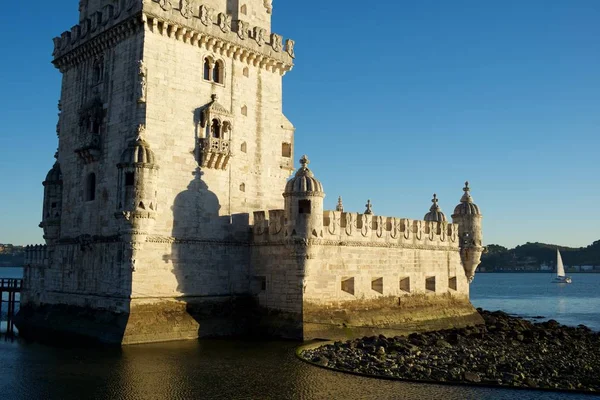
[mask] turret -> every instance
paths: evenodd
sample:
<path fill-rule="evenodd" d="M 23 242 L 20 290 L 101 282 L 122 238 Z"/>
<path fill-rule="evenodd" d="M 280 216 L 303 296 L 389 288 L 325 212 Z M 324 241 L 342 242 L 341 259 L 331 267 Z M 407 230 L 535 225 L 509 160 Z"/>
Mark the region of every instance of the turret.
<path fill-rule="evenodd" d="M 481 223 L 482 217 L 478 206 L 474 203 L 470 193 L 469 183 L 465 181 L 464 193 L 459 203 L 455 208 L 452 217 L 453 223 L 458 224 L 458 233 L 461 258 L 465 273 L 469 282 L 473 280 L 476 268 L 480 263 L 481 256 L 483 252 Z"/>
<path fill-rule="evenodd" d="M 149 145 L 141 136 L 144 131 L 144 125 L 139 125 L 137 138 L 131 141 L 122 154 L 121 161 L 117 166 L 119 170 L 118 179 L 118 199 L 116 217 L 124 222 L 120 233 L 142 234 L 146 234 L 152 228 L 157 210 L 157 203 L 156 199 L 158 166 L 155 161 L 155 156 Z"/>
<path fill-rule="evenodd" d="M 48 173 L 43 183 L 44 189 L 43 214 L 41 223 L 39 225 L 44 231 L 44 238 L 47 244 L 51 244 L 60 237 L 60 231 L 62 204 L 62 194 L 63 186 L 62 175 L 59 163 L 56 161 L 53 167 Z"/>
<path fill-rule="evenodd" d="M 438 203 L 438 199 L 436 194 L 433 194 L 433 199 L 431 200 L 433 204 L 430 208 L 430 210 L 426 215 L 425 213 L 424 219 L 425 221 L 446 222 L 446 217 L 442 211 Z"/>
<path fill-rule="evenodd" d="M 305 154 L 300 160 L 301 167 L 299 168 L 294 177 L 287 182 L 283 195 L 285 199 L 285 206 L 286 228 L 291 236 L 314 237 L 322 237 L 323 219 L 323 199 L 325 196 L 322 185 L 314 176 L 311 170 L 307 166 L 310 162 Z"/>

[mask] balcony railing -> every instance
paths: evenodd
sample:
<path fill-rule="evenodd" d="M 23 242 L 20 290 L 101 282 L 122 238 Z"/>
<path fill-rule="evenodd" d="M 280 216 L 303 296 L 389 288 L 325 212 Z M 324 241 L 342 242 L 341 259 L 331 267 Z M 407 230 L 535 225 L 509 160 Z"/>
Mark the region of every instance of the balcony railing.
<path fill-rule="evenodd" d="M 231 156 L 231 144 L 230 140 L 211 137 L 207 138 L 200 138 L 199 141 L 201 164 L 202 168 L 226 169 L 229 160 Z"/>

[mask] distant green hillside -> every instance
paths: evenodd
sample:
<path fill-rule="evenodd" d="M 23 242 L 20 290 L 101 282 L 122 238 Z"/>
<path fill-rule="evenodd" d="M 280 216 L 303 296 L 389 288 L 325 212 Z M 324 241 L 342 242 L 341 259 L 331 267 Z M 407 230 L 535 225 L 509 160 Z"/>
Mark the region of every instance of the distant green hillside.
<path fill-rule="evenodd" d="M 5 267 L 22 266 L 24 262 L 24 246 L 17 246 L 10 244 L 0 244 L 0 267 Z"/>
<path fill-rule="evenodd" d="M 564 264 L 568 266 L 582 266 L 587 265 L 600 266 L 600 240 L 599 240 L 586 247 L 576 248 L 567 247 L 542 243 L 528 243 L 518 246 L 513 249 L 508 249 L 500 245 L 492 244 L 487 246 L 487 252 L 482 257 L 480 268 L 487 271 L 500 269 L 531 270 L 538 270 L 541 264 L 545 264 L 554 268 L 556 263 L 556 248 L 560 250 Z"/>

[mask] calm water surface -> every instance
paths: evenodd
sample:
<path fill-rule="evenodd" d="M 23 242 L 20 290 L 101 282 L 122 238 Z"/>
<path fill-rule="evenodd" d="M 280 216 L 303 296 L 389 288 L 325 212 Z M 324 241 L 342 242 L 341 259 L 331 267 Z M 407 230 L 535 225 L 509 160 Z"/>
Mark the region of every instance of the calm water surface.
<path fill-rule="evenodd" d="M 541 316 L 554 319 L 563 324 L 575 326 L 579 324 L 583 324 L 596 331 L 600 331 L 600 274 L 588 273 L 572 274 L 573 284 L 560 284 L 552 283 L 553 275 L 541 273 L 481 273 L 476 275 L 475 279 L 471 285 L 471 299 L 474 306 L 489 310 L 502 310 L 508 313 L 515 314 L 527 317 Z"/>
<path fill-rule="evenodd" d="M 294 354 L 297 343 L 281 341 L 259 342 L 227 340 L 207 340 L 132 346 L 114 349 L 64 348 L 52 347 L 18 341 L 8 343 L 0 339 L 0 399 L 108 399 L 112 400 L 163 399 L 441 399 L 447 400 L 461 399 L 590 399 L 590 396 L 559 393 L 420 384 L 389 381 L 354 376 L 330 371 L 312 366 L 298 360 Z M 532 287 L 545 288 L 540 279 L 531 275 L 479 274 L 473 286 L 474 303 L 485 308 L 501 308 L 513 313 L 550 315 L 550 310 L 557 310 L 555 318 L 562 322 L 560 307 L 547 306 L 542 313 L 537 303 L 544 302 L 556 303 L 558 298 L 567 298 L 565 307 L 570 307 L 585 298 L 597 302 L 600 295 L 586 297 L 577 292 L 582 289 L 552 288 L 546 293 L 536 294 Z M 587 311 L 577 310 L 585 319 L 574 323 L 589 323 L 595 319 Z M 575 275 L 573 288 L 580 285 L 577 277 L 582 275 Z M 597 290 L 600 276 L 589 278 L 585 279 L 595 280 Z M 1 268 L 0 275 L 6 275 Z"/>

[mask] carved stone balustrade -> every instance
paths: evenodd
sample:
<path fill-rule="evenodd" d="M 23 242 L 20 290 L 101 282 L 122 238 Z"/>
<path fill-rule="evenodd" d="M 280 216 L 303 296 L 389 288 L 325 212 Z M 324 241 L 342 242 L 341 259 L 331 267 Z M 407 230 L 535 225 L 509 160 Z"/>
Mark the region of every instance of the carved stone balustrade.
<path fill-rule="evenodd" d="M 87 164 L 100 160 L 101 153 L 100 134 L 90 134 L 84 141 L 83 145 L 75 150 L 75 153 Z"/>
<path fill-rule="evenodd" d="M 201 164 L 202 168 L 226 169 L 229 160 L 231 156 L 231 151 L 230 140 L 211 137 L 207 138 L 199 138 L 199 144 Z"/>

